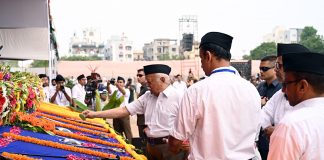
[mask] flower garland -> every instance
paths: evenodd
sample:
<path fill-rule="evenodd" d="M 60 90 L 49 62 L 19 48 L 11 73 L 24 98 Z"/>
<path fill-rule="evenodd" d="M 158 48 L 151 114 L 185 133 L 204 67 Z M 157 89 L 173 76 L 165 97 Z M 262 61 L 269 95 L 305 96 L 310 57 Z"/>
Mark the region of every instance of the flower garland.
<path fill-rule="evenodd" d="M 73 133 L 65 132 L 56 130 L 53 132 L 57 135 L 59 135 L 65 137 L 69 137 L 75 139 L 77 139 L 90 142 L 101 144 L 109 146 L 117 147 L 122 148 L 124 148 L 124 146 L 120 144 L 116 143 L 113 143 L 106 141 L 100 139 L 92 138 L 85 136 L 80 135 Z"/>
<path fill-rule="evenodd" d="M 107 129 L 94 126 L 90 125 L 77 122 L 71 120 L 65 119 L 50 115 L 39 112 L 35 113 L 40 116 L 46 117 L 54 120 L 64 122 L 78 126 L 84 127 L 89 129 L 93 129 L 95 130 L 109 133 L 109 129 L 108 131 Z"/>
<path fill-rule="evenodd" d="M 27 136 L 22 136 L 13 134 L 11 133 L 5 132 L 1 135 L 4 137 L 12 137 L 12 138 L 17 140 L 35 144 L 47 146 L 60 149 L 67 150 L 80 153 L 91 155 L 99 157 L 108 158 L 116 158 L 116 155 L 95 151 L 88 149 L 71 146 L 63 144 L 56 142 L 49 141 L 45 140 L 40 140 L 40 139 Z"/>
<path fill-rule="evenodd" d="M 66 128 L 69 128 L 75 130 L 77 130 L 82 132 L 86 132 L 91 134 L 101 136 L 99 135 L 104 135 L 108 137 L 114 138 L 117 136 L 114 134 L 108 133 L 97 131 L 92 130 L 84 128 L 80 128 L 80 127 L 69 124 L 66 124 L 58 122 L 53 121 L 50 123 L 54 123 L 57 127 L 58 126 Z"/>
<path fill-rule="evenodd" d="M 3 124 L 8 124 L 8 115 L 15 111 L 25 111 L 29 112 L 33 111 L 40 100 L 40 96 L 41 86 L 40 79 L 35 75 L 31 73 L 25 72 L 10 72 L 10 66 L 6 65 L 0 65 L 0 120 L 0 124 L 5 123 Z"/>
<path fill-rule="evenodd" d="M 37 111 L 58 116 L 65 118 L 68 118 L 72 120 L 79 121 L 82 119 L 79 117 L 79 113 L 75 112 L 73 112 L 69 109 L 65 107 L 58 106 L 53 104 L 47 103 L 42 102 L 37 108 Z M 86 119 L 86 121 L 81 120 L 84 122 L 89 123 L 92 125 L 96 125 L 96 126 L 100 125 L 102 128 L 102 126 L 107 123 L 102 119 L 100 118 L 96 118 L 92 119 Z"/>
<path fill-rule="evenodd" d="M 22 125 L 22 123 L 27 122 L 31 124 L 32 126 L 37 127 L 43 128 L 46 131 L 54 131 L 55 129 L 55 124 L 48 120 L 44 119 L 37 118 L 35 113 L 31 114 L 27 114 L 20 112 L 14 112 L 11 116 L 9 121 L 10 121 L 11 124 L 15 124 Z"/>
<path fill-rule="evenodd" d="M 11 159 L 18 160 L 36 160 L 36 159 L 28 157 L 29 156 L 26 156 L 18 154 L 14 154 L 6 152 L 3 152 L 1 155 L 4 157 Z"/>

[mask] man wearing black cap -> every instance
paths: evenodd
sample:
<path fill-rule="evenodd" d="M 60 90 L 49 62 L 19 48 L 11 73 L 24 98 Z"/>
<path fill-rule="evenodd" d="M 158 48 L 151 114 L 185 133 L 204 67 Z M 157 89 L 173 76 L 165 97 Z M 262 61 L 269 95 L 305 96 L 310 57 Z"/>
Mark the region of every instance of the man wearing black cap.
<path fill-rule="evenodd" d="M 145 115 L 145 123 L 148 127 L 144 129 L 144 131 L 147 137 L 147 143 L 148 159 L 161 160 L 180 160 L 184 158 L 184 151 L 174 156 L 168 149 L 168 144 L 165 142 L 172 128 L 173 123 L 178 111 L 179 103 L 181 96 L 176 90 L 170 83 L 169 73 L 171 72 L 171 68 L 169 66 L 161 64 L 154 64 L 150 65 L 144 66 L 144 71 L 148 86 L 150 90 L 136 100 L 126 106 L 120 107 L 110 110 L 95 112 L 87 110 L 82 113 L 89 118 L 101 117 L 110 118 L 116 118 L 126 116 L 128 115 L 143 114 Z"/>
<path fill-rule="evenodd" d="M 286 114 L 276 127 L 270 139 L 270 149 L 268 159 L 272 160 L 283 159 L 323 159 L 324 155 L 324 107 L 324 54 L 316 53 L 306 52 L 304 53 L 296 53 L 284 54 L 282 58 L 285 77 L 283 84 L 283 90 L 286 95 L 290 105 L 294 108 Z"/>
<path fill-rule="evenodd" d="M 268 139 L 270 139 L 270 135 L 271 135 L 273 131 L 275 126 L 279 123 L 282 118 L 284 117 L 285 113 L 292 109 L 282 90 L 280 90 L 275 93 L 262 109 L 262 118 L 261 125 Z M 290 53 L 294 53 L 309 52 L 309 50 L 305 47 L 299 44 L 286 44 L 278 43 L 277 46 L 277 61 L 275 65 L 275 70 L 278 81 L 281 83 L 284 81 L 284 75 L 282 59 L 282 55 Z"/>
<path fill-rule="evenodd" d="M 56 87 L 55 88 L 53 87 L 50 91 L 50 102 L 56 104 L 60 106 L 70 106 L 71 102 L 72 104 L 71 93 L 71 89 L 67 87 L 64 86 L 65 82 L 65 80 L 62 75 L 57 75 L 55 79 L 56 83 Z"/>
<path fill-rule="evenodd" d="M 85 99 L 86 93 L 85 86 L 87 82 L 87 80 L 85 76 L 83 75 L 85 74 L 82 74 L 77 77 L 78 82 L 77 84 L 73 86 L 72 91 L 72 98 L 73 106 L 77 106 L 76 105 L 74 101 L 74 99 L 75 99 L 84 104 L 85 105 L 86 105 L 85 103 Z"/>
<path fill-rule="evenodd" d="M 223 159 L 250 159 L 256 156 L 255 140 L 259 129 L 260 114 L 261 110 L 260 105 L 260 97 L 256 89 L 252 84 L 236 74 L 236 71 L 230 67 L 230 63 L 231 55 L 230 50 L 233 37 L 226 34 L 217 32 L 210 32 L 202 37 L 200 47 L 200 55 L 202 67 L 207 77 L 203 80 L 196 83 L 189 87 L 182 99 L 177 117 L 176 117 L 174 129 L 171 133 L 169 140 L 170 149 L 175 153 L 179 151 L 178 147 L 184 140 L 189 139 L 190 147 L 191 152 L 189 156 L 189 160 L 198 159 L 210 160 Z"/>

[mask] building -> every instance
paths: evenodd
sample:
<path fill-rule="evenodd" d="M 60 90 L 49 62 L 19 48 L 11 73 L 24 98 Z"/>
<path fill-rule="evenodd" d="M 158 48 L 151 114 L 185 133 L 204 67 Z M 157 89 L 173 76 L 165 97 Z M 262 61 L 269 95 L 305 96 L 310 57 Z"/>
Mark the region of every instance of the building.
<path fill-rule="evenodd" d="M 154 41 L 153 42 L 144 44 L 143 51 L 143 56 L 145 60 L 150 60 L 148 61 L 157 60 L 165 60 L 174 59 L 179 56 L 179 47 L 177 44 L 177 40 L 175 39 L 159 38 L 161 39 L 154 39 Z"/>
<path fill-rule="evenodd" d="M 111 36 L 111 39 L 107 41 L 107 42 L 104 49 L 105 51 L 105 59 L 108 60 L 115 61 L 126 62 L 133 61 L 133 50 L 132 41 L 129 41 L 127 36 L 124 35 L 124 33 L 120 36 Z"/>
<path fill-rule="evenodd" d="M 134 61 L 143 61 L 144 59 L 144 54 L 143 50 L 135 50 L 133 53 Z"/>
<path fill-rule="evenodd" d="M 69 53 L 73 55 L 86 56 L 90 56 L 95 55 L 103 58 L 105 53 L 104 52 L 104 44 L 102 40 L 101 39 L 101 33 L 97 30 L 94 28 L 85 28 L 82 32 L 82 34 L 80 34 L 74 33 L 73 37 L 71 38 L 70 43 Z"/>
<path fill-rule="evenodd" d="M 263 41 L 266 42 L 284 43 L 299 43 L 300 41 L 300 37 L 303 29 L 295 28 L 293 28 L 287 29 L 281 26 L 276 26 L 272 32 L 268 34 L 263 37 Z"/>

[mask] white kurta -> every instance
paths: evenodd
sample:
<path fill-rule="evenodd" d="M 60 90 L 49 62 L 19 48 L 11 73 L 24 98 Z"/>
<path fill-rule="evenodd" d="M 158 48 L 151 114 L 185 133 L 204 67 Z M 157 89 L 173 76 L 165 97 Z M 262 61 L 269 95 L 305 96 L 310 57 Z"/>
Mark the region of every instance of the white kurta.
<path fill-rule="evenodd" d="M 147 136 L 153 138 L 164 137 L 169 135 L 169 133 L 173 126 L 175 118 L 177 115 L 179 107 L 179 103 L 181 98 L 181 94 L 170 84 L 164 91 L 160 93 L 158 97 L 155 96 L 148 91 L 143 95 L 136 100 L 126 106 L 131 115 L 140 114 L 145 114 L 145 123 L 149 129 L 146 133 Z"/>
<path fill-rule="evenodd" d="M 60 90 L 57 94 L 56 98 L 54 102 L 54 104 L 56 104 L 60 106 L 70 106 L 70 103 L 66 98 L 63 92 L 61 91 Z M 51 87 L 50 94 L 50 98 L 55 94 L 56 90 L 56 89 L 54 86 L 52 89 Z M 71 89 L 67 87 L 64 87 L 66 93 L 71 97 Z"/>
<path fill-rule="evenodd" d="M 84 104 L 85 104 L 84 100 L 85 101 L 86 92 L 84 87 L 79 83 L 77 83 L 77 84 L 73 86 L 72 91 L 72 98 L 76 99 Z"/>
<path fill-rule="evenodd" d="M 278 160 L 282 159 L 291 160 L 324 160 L 324 98 L 313 98 L 304 101 L 295 106 L 290 112 L 285 115 L 285 116 L 275 129 L 271 137 L 270 145 L 270 149 L 268 157 L 269 160 Z"/>
<path fill-rule="evenodd" d="M 284 95 L 286 95 L 280 90 L 274 94 L 262 109 L 262 117 L 261 126 L 264 128 L 274 125 L 275 126 L 277 125 L 287 112 L 294 108 L 291 106 L 290 105 L 288 101 L 285 97 Z"/>
<path fill-rule="evenodd" d="M 176 138 L 182 140 L 189 138 L 191 149 L 189 159 L 202 160 L 233 159 L 249 159 L 255 156 L 255 140 L 259 131 L 261 116 L 260 97 L 257 90 L 251 83 L 240 77 L 230 72 L 219 72 L 213 74 L 205 79 L 191 86 L 184 95 L 179 108 L 179 114 L 175 121 L 175 130 L 170 134 Z M 231 69 L 231 68 L 222 67 L 221 69 Z"/>

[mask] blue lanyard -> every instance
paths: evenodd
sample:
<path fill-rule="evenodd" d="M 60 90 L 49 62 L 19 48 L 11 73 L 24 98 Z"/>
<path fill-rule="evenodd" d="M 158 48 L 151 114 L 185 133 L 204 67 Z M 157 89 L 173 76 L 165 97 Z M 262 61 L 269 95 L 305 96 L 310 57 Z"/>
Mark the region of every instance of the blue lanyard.
<path fill-rule="evenodd" d="M 215 74 L 213 73 L 224 72 L 230 72 L 234 74 L 235 74 L 235 71 L 230 69 L 221 69 L 217 70 L 211 71 L 213 72 L 209 75 Z"/>

